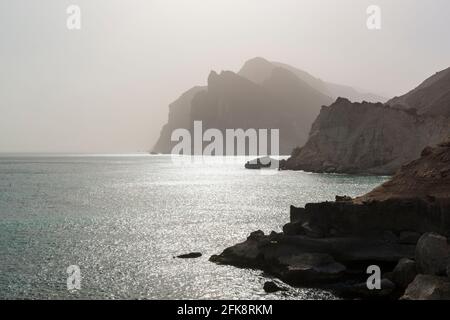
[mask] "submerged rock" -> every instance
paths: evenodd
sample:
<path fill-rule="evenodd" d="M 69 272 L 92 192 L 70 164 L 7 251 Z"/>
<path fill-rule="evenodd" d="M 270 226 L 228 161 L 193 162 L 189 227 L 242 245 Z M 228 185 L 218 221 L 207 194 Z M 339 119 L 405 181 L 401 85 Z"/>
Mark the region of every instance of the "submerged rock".
<path fill-rule="evenodd" d="M 287 291 L 287 289 L 279 286 L 274 282 L 272 281 L 269 281 L 265 282 L 263 287 L 264 291 L 268 293 L 272 293 L 280 291 Z"/>

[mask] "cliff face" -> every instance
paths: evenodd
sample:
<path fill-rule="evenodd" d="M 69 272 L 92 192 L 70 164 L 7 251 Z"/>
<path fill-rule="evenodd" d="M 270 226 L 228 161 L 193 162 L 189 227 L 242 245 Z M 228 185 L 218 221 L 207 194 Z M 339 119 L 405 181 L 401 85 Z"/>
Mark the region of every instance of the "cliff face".
<path fill-rule="evenodd" d="M 329 94 L 343 93 L 351 95 L 351 98 L 365 98 L 370 99 L 371 95 L 364 95 L 349 87 L 329 84 L 301 70 L 279 63 L 270 62 L 262 58 L 257 58 L 247 61 L 238 74 L 228 71 L 218 74 L 212 71 L 209 77 L 207 87 L 195 87 L 184 94 L 170 106 L 168 123 L 163 127 L 160 137 L 152 151 L 160 153 L 170 153 L 175 144 L 169 140 L 173 130 L 179 128 L 191 129 L 194 120 L 203 120 L 203 128 L 234 129 L 240 128 L 245 129 L 251 128 L 280 129 L 280 154 L 290 154 L 293 148 L 302 145 L 306 142 L 311 125 L 319 113 L 321 106 L 330 104 L 335 97 Z"/>
<path fill-rule="evenodd" d="M 396 97 L 385 104 L 377 103 L 352 103 L 346 99 L 340 98 L 329 107 L 323 107 L 318 117 L 312 126 L 309 138 L 304 147 L 295 149 L 289 159 L 281 164 L 283 169 L 302 170 L 316 172 L 327 172 L 369 174 L 392 174 L 404 164 L 419 157 L 421 151 L 425 146 L 434 145 L 450 137 L 450 68 L 438 73 L 425 81 L 421 85 L 402 97 Z"/>
<path fill-rule="evenodd" d="M 400 97 L 396 97 L 388 101 L 387 104 L 394 107 L 409 109 L 413 108 L 416 109 L 418 114 L 433 115 L 441 115 L 450 117 L 450 67 L 437 73 L 423 82 L 422 84 L 408 93 Z"/>

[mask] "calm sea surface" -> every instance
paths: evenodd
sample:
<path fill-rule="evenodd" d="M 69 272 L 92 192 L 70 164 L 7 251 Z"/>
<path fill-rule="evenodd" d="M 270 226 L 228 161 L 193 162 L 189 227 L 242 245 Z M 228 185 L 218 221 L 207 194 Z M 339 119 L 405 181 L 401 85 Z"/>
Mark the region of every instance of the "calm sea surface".
<path fill-rule="evenodd" d="M 329 293 L 311 289 L 293 289 L 286 293 L 266 294 L 262 289 L 265 278 L 260 271 L 239 269 L 210 263 L 207 258 L 229 246 L 244 240 L 250 232 L 260 229 L 266 232 L 277 231 L 289 220 L 289 206 L 334 199 L 335 194 L 355 196 L 367 192 L 387 178 L 313 174 L 285 171 L 274 174 L 263 174 L 257 170 L 243 169 L 244 157 L 207 158 L 202 161 L 175 161 L 169 156 L 39 156 L 29 157 L 7 156 L 0 157 L 0 299 L 75 299 L 79 298 L 108 299 L 279 299 L 327 299 L 332 297 Z M 81 270 L 81 290 L 72 293 L 67 290 L 67 268 L 71 265 L 78 265 Z M 200 259 L 174 259 L 173 256 L 198 250 L 204 254 Z"/>

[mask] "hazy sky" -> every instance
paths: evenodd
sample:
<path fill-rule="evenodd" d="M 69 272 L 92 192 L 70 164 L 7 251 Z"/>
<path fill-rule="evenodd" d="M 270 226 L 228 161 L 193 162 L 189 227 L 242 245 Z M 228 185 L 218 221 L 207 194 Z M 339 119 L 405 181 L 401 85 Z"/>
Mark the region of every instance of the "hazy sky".
<path fill-rule="evenodd" d="M 193 85 L 204 85 L 210 70 L 238 70 L 245 61 L 256 56 L 293 65 L 325 80 L 359 87 L 389 96 L 403 94 L 437 71 L 450 66 L 450 1 L 446 0 L 296 0 L 73 0 L 0 0 L 0 152 L 133 152 L 151 149 L 167 116 L 168 104 Z M 382 8 L 382 30 L 371 31 L 366 28 L 366 8 L 373 3 Z M 72 4 L 80 5 L 82 24 L 80 31 L 69 31 L 66 26 L 67 7 Z"/>

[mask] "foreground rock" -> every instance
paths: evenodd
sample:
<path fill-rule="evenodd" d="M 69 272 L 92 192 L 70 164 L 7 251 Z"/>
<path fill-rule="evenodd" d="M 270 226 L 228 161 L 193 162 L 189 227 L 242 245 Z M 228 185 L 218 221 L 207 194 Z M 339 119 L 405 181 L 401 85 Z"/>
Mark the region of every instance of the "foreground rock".
<path fill-rule="evenodd" d="M 416 88 L 404 95 L 399 97 L 394 97 L 385 104 L 400 108 L 408 110 L 415 110 L 418 114 L 450 116 L 450 68 L 441 71 L 430 77 Z"/>
<path fill-rule="evenodd" d="M 327 288 L 344 297 L 375 298 L 395 299 L 402 296 L 406 287 L 405 298 L 421 298 L 446 297 L 447 278 L 427 278 L 416 276 L 417 273 L 427 273 L 431 275 L 445 275 L 449 268 L 447 236 L 450 232 L 450 171 L 450 143 L 446 142 L 424 151 L 421 158 L 406 165 L 390 180 L 366 195 L 353 199 L 346 196 L 337 196 L 335 202 L 311 203 L 302 208 L 291 207 L 290 222 L 283 227 L 283 232 L 266 235 L 261 231 L 254 232 L 243 242 L 226 249 L 219 255 L 212 256 L 210 260 L 216 263 L 263 270 L 292 285 Z M 383 276 L 381 289 L 371 290 L 365 285 L 368 278 L 367 270 L 369 266 L 378 266 Z"/>
<path fill-rule="evenodd" d="M 358 283 L 347 287 L 343 287 L 346 289 L 341 289 L 342 295 L 346 297 L 353 298 L 364 298 L 368 299 L 385 298 L 390 296 L 394 291 L 396 287 L 394 283 L 388 279 L 382 279 L 380 283 L 380 289 L 368 289 L 366 282 Z"/>
<path fill-rule="evenodd" d="M 417 244 L 416 250 L 416 254 L 417 268 L 420 273 L 434 275 L 446 275 L 447 264 L 449 257 L 449 247 L 447 243 L 447 238 L 434 233 L 425 233 L 419 240 Z"/>
<path fill-rule="evenodd" d="M 267 168 L 278 169 L 279 167 L 279 160 L 268 157 L 263 157 L 248 161 L 246 162 L 245 167 L 247 169 L 258 169 Z"/>
<path fill-rule="evenodd" d="M 420 274 L 416 276 L 413 282 L 409 285 L 401 299 L 406 300 L 450 300 L 450 282 L 449 278 L 445 277 L 441 277 L 432 275 L 424 275 Z"/>
<path fill-rule="evenodd" d="M 202 253 L 198 252 L 193 252 L 191 253 L 179 255 L 178 254 L 177 258 L 185 259 L 189 259 L 198 258 L 202 256 Z"/>

